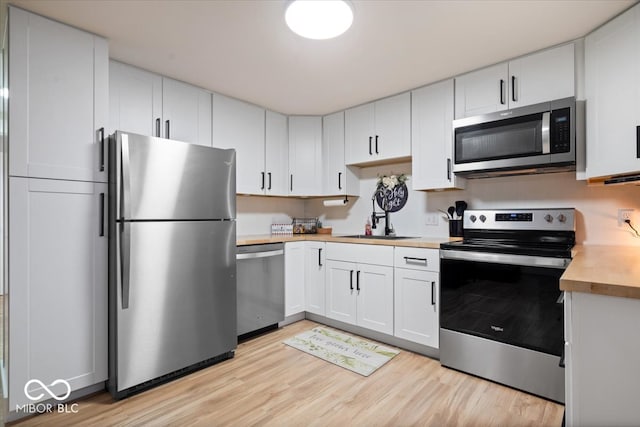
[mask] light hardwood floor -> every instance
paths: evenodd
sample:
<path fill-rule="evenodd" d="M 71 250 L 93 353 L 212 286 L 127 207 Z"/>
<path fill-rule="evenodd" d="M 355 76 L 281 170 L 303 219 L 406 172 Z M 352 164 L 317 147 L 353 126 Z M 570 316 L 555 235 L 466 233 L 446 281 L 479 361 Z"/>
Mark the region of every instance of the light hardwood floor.
<path fill-rule="evenodd" d="M 42 414 L 12 425 L 23 427 L 30 426 L 114 425 L 126 426 L 385 426 L 561 426 L 563 406 L 493 383 L 441 367 L 438 361 L 403 350 L 399 355 L 368 377 L 364 377 L 282 344 L 282 340 L 318 325 L 313 322 L 304 320 L 239 345 L 235 358 L 122 401 L 114 402 L 106 392 L 79 402 L 78 414 Z"/>

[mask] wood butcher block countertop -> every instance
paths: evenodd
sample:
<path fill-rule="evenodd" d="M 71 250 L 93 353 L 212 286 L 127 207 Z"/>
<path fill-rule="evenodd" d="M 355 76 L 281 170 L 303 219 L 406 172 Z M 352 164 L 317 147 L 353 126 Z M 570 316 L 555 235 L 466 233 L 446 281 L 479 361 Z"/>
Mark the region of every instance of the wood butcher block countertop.
<path fill-rule="evenodd" d="M 326 234 L 298 234 L 300 235 L 278 236 L 265 235 L 245 236 L 237 236 L 237 246 L 298 241 L 320 241 L 342 243 L 350 243 L 376 245 L 412 247 L 422 248 L 439 249 L 441 243 L 445 243 L 450 241 L 459 240 L 459 238 L 452 238 L 424 237 L 405 239 L 389 239 L 391 240 L 379 239 L 353 238 L 337 236 Z"/>
<path fill-rule="evenodd" d="M 636 298 L 640 299 L 640 247 L 626 246 L 577 246 L 575 255 L 571 263 L 560 279 L 560 286 L 561 290 L 596 294 L 619 297 Z"/>

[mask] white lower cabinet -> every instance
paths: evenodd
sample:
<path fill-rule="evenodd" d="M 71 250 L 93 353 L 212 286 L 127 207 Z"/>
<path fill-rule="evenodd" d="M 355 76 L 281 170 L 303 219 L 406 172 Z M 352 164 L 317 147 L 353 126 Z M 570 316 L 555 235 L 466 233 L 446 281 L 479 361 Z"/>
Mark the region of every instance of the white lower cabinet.
<path fill-rule="evenodd" d="M 287 242 L 285 245 L 285 316 L 289 316 L 300 313 L 305 311 L 305 241 L 298 242 Z"/>
<path fill-rule="evenodd" d="M 439 348 L 439 251 L 434 249 L 406 248 L 398 246 L 395 250 L 394 315 L 394 336 L 435 348 Z"/>
<path fill-rule="evenodd" d="M 17 411 L 16 405 L 24 405 L 51 398 L 35 383 L 28 389 L 31 396 L 42 395 L 41 399 L 31 400 L 25 393 L 25 384 L 33 378 L 48 386 L 57 380 L 66 380 L 73 391 L 105 381 L 107 377 L 107 243 L 106 203 L 107 184 L 102 183 L 9 177 L 9 283 L 8 287 L 10 320 L 9 329 L 9 354 L 10 366 L 9 389 L 9 411 Z M 59 383 L 49 388 L 58 395 L 64 395 L 68 390 L 64 384 Z"/>
<path fill-rule="evenodd" d="M 307 241 L 305 244 L 305 261 L 304 284 L 304 290 L 306 311 L 315 314 L 325 316 L 325 293 L 326 251 L 324 242 L 317 242 Z"/>
<path fill-rule="evenodd" d="M 393 247 L 380 246 L 327 243 L 326 313 L 326 317 L 356 325 L 387 334 L 393 334 Z M 376 264 L 369 264 L 362 261 L 368 261 Z"/>
<path fill-rule="evenodd" d="M 640 336 L 637 329 L 640 324 L 640 299 L 615 297 L 568 291 L 565 295 L 565 339 L 566 423 L 567 427 L 578 426 L 636 426 L 640 424 L 640 406 L 637 401 L 640 394 Z"/>

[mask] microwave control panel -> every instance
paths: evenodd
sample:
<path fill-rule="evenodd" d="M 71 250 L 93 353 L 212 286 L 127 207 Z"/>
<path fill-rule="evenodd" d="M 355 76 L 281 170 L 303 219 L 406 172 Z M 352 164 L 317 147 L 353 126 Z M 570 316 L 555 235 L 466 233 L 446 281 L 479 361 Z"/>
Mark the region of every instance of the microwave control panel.
<path fill-rule="evenodd" d="M 571 125 L 570 108 L 565 108 L 563 109 L 553 110 L 551 113 L 551 128 L 550 130 L 551 135 L 550 153 L 561 153 L 570 152 L 571 146 Z"/>

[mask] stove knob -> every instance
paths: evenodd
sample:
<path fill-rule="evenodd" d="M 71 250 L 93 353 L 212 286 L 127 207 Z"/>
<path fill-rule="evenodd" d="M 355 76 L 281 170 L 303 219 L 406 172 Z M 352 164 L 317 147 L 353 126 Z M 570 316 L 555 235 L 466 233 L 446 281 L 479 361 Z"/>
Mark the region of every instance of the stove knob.
<path fill-rule="evenodd" d="M 470 219 L 472 223 L 475 223 L 476 219 L 477 219 L 475 215 L 471 214 L 473 215 L 470 215 L 469 219 Z"/>
<path fill-rule="evenodd" d="M 558 221 L 562 223 L 566 222 L 567 219 L 565 215 L 564 214 L 560 214 L 557 218 Z"/>
<path fill-rule="evenodd" d="M 553 217 L 549 214 L 548 214 L 544 216 L 544 219 L 549 223 L 551 223 L 553 221 Z"/>
<path fill-rule="evenodd" d="M 480 215 L 480 218 L 479 216 L 480 221 L 484 223 L 486 220 L 487 219 L 485 215 Z"/>

